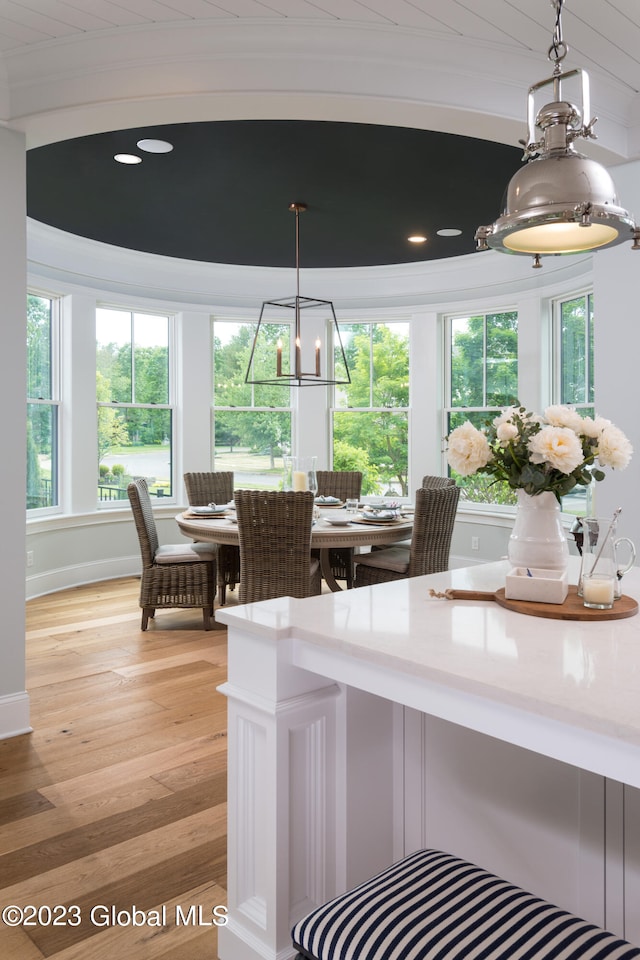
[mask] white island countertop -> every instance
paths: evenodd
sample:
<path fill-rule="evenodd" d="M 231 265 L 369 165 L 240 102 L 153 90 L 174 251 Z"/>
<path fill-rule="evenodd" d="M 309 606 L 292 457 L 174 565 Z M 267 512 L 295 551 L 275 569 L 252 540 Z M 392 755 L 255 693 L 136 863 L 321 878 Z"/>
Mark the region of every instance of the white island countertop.
<path fill-rule="evenodd" d="M 229 625 L 229 683 L 234 684 L 233 632 L 238 631 L 259 643 L 278 644 L 278 659 L 284 668 L 288 665 L 349 685 L 640 788 L 640 617 L 592 622 L 540 618 L 510 611 L 491 601 L 450 600 L 431 598 L 429 589 L 495 590 L 503 586 L 508 563 L 499 562 L 301 600 L 285 598 L 216 611 L 216 619 Z M 640 598 L 640 568 L 633 568 L 622 582 L 625 595 Z M 571 558 L 569 581 L 576 583 L 579 561 Z M 246 665 L 237 664 L 244 688 L 248 686 Z"/>

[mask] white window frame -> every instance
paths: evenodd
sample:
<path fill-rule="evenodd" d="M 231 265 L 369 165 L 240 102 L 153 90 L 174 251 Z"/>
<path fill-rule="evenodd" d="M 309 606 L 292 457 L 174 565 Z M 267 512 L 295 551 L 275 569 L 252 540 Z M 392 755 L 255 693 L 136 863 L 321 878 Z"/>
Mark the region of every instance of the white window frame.
<path fill-rule="evenodd" d="M 563 398 L 562 389 L 562 366 L 563 354 L 562 331 L 562 306 L 566 303 L 584 298 L 588 316 L 591 307 L 591 323 L 595 325 L 595 309 L 593 289 L 589 287 L 555 297 L 551 301 L 552 335 L 552 403 L 557 404 L 566 404 L 576 409 L 581 415 L 585 415 L 584 411 L 595 408 L 595 379 L 594 383 L 594 397 L 592 401 L 577 402 Z M 575 488 L 584 494 L 584 503 L 578 507 L 580 514 L 591 515 L 593 507 L 593 492 L 591 487 Z M 589 365 L 588 349 L 585 361 L 585 395 L 588 395 Z M 564 511 L 565 504 L 563 499 L 563 515 L 567 518 L 575 517 L 575 512 Z M 595 354 L 593 359 L 595 367 Z"/>
<path fill-rule="evenodd" d="M 27 508 L 27 519 L 41 518 L 62 513 L 62 485 L 63 481 L 62 470 L 63 455 L 62 432 L 61 371 L 60 369 L 61 345 L 61 324 L 62 300 L 60 296 L 43 290 L 29 287 L 26 295 L 49 301 L 50 305 L 51 387 L 51 399 L 26 397 L 27 405 L 42 405 L 55 410 L 55 428 L 54 432 L 55 454 L 52 449 L 52 471 L 55 464 L 55 482 L 52 475 L 52 485 L 57 492 L 57 502 L 47 507 Z M 25 300 L 25 312 L 27 307 Z"/>
<path fill-rule="evenodd" d="M 578 410 L 595 406 L 595 381 L 594 385 L 594 397 L 593 401 L 576 402 L 572 400 L 564 400 L 562 396 L 562 359 L 563 355 L 562 332 L 562 307 L 565 303 L 585 298 L 588 313 L 590 303 L 591 308 L 592 324 L 595 324 L 595 310 L 593 290 L 590 288 L 579 290 L 570 294 L 565 294 L 552 300 L 553 354 L 553 384 L 552 389 L 553 403 L 565 403 L 574 407 Z M 585 361 L 585 396 L 588 392 L 587 390 L 589 374 L 589 360 L 587 351 L 587 357 Z"/>
<path fill-rule="evenodd" d="M 215 332 L 217 324 L 247 325 L 254 337 L 258 324 L 257 318 L 221 316 L 215 316 L 211 317 L 212 367 L 211 398 L 211 449 L 212 469 L 216 470 L 215 459 L 215 422 L 216 412 L 245 412 L 249 413 L 272 412 L 288 413 L 290 417 L 290 428 L 289 449 L 285 453 L 298 454 L 295 448 L 296 426 L 296 409 L 292 401 L 293 395 L 291 386 L 288 392 L 289 404 L 280 406 L 259 406 L 253 402 L 258 384 L 245 384 L 250 387 L 252 400 L 252 404 L 232 406 L 216 404 L 215 355 Z M 289 327 L 291 332 L 289 336 L 290 359 L 293 360 L 294 325 L 288 315 L 281 317 L 271 316 L 262 323 Z"/>
<path fill-rule="evenodd" d="M 443 475 L 447 475 L 449 470 L 446 454 L 446 438 L 449 431 L 449 417 L 451 413 L 459 412 L 470 413 L 486 413 L 488 419 L 492 412 L 499 413 L 501 407 L 478 406 L 459 408 L 450 406 L 452 386 L 452 320 L 465 319 L 481 315 L 485 321 L 483 331 L 483 354 L 486 361 L 486 318 L 492 315 L 510 313 L 515 313 L 520 322 L 520 312 L 517 303 L 478 310 L 474 309 L 447 313 L 442 315 L 444 334 L 442 339 L 444 350 L 443 371 L 442 434 L 443 439 L 441 468 Z M 494 502 L 485 503 L 465 500 L 460 507 L 473 513 L 509 515 L 515 514 L 516 506 Z M 486 363 L 483 363 L 483 396 L 486 397 Z M 521 378 L 519 349 L 516 354 L 518 362 L 518 386 Z"/>
<path fill-rule="evenodd" d="M 130 409 L 169 410 L 171 414 L 171 466 L 170 470 L 171 496 L 154 498 L 158 505 L 175 504 L 177 500 L 177 451 L 179 447 L 177 405 L 176 400 L 177 392 L 176 369 L 177 358 L 175 313 L 169 312 L 165 309 L 135 308 L 127 304 L 117 304 L 109 302 L 96 302 L 96 316 L 98 310 L 111 310 L 121 313 L 129 313 L 131 318 L 131 334 L 132 364 L 134 354 L 133 347 L 134 317 L 142 315 L 160 317 L 167 320 L 168 378 L 168 403 L 156 404 L 129 402 L 109 402 L 96 400 L 96 437 L 98 432 L 97 419 L 97 412 L 100 407 L 115 409 Z M 108 510 L 121 509 L 127 502 L 122 500 L 102 500 L 98 498 L 96 502 L 98 510 Z M 99 472 L 95 477 L 96 489 L 100 482 Z M 132 387 L 135 388 L 135 380 L 132 379 Z M 132 367 L 132 378 L 134 377 L 134 371 Z"/>
<path fill-rule="evenodd" d="M 363 407 L 340 406 L 336 405 L 336 391 L 343 389 L 342 385 L 334 386 L 330 392 L 330 404 L 328 412 L 329 422 L 328 432 L 330 469 L 333 469 L 334 441 L 334 419 L 336 413 L 375 413 L 380 412 L 394 414 L 405 414 L 407 419 L 407 476 L 408 494 L 403 499 L 411 499 L 412 455 L 412 406 L 411 402 L 412 390 L 412 369 L 413 363 L 411 347 L 411 339 L 412 321 L 411 317 L 393 316 L 395 317 L 357 318 L 344 319 L 338 323 L 341 328 L 357 326 L 368 326 L 370 330 L 369 340 L 372 341 L 373 326 L 386 326 L 403 325 L 408 328 L 409 350 L 407 375 L 408 387 L 408 404 L 404 406 L 387 407 L 387 406 L 373 406 L 373 364 L 370 365 L 369 390 L 370 405 Z M 331 354 L 333 358 L 335 354 L 335 344 L 333 344 Z M 370 350 L 370 358 L 374 351 Z M 365 501 L 370 498 L 364 496 Z"/>

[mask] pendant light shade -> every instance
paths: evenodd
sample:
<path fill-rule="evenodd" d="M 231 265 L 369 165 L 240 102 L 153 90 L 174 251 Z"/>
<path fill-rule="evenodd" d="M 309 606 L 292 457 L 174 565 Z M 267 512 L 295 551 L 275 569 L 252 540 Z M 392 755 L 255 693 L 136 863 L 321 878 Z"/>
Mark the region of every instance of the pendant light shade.
<path fill-rule="evenodd" d="M 595 161 L 576 151 L 574 144 L 575 139 L 595 139 L 593 128 L 597 118 L 586 120 L 590 113 L 589 80 L 586 72 L 578 69 L 562 73 L 562 62 L 568 50 L 562 38 L 561 13 L 564 0 L 551 0 L 556 12 L 556 23 L 549 59 L 555 62 L 553 76 L 530 87 L 528 95 L 528 137 L 523 158 L 528 162 L 511 178 L 506 190 L 501 214 L 493 224 L 478 227 L 475 237 L 479 251 L 490 248 L 509 253 L 533 255 L 535 267 L 539 267 L 541 255 L 573 254 L 610 247 L 626 241 L 632 242 L 634 249 L 640 249 L 640 233 L 631 214 L 620 205 L 613 181 L 607 170 Z M 561 83 L 575 77 L 581 81 L 582 109 L 562 97 Z M 553 86 L 554 100 L 545 104 L 535 114 L 535 94 L 548 84 Z"/>
<path fill-rule="evenodd" d="M 300 296 L 300 279 L 299 248 L 300 244 L 299 215 L 307 209 L 306 203 L 294 202 L 289 205 L 289 210 L 295 213 L 295 251 L 296 295 L 291 297 L 263 302 L 253 342 L 244 383 L 300 386 L 346 384 L 351 382 L 347 361 L 334 308 L 331 301 Z M 257 376 L 254 368 L 258 356 L 266 351 L 260 348 L 266 326 L 271 323 L 281 323 L 289 311 L 293 311 L 293 350 L 283 350 L 283 344 L 279 339 L 266 364 L 271 369 Z M 301 320 L 303 311 L 306 317 L 311 316 L 310 310 L 316 318 L 315 337 L 307 336 L 303 339 Z M 333 344 L 328 337 L 323 348 L 319 328 L 333 331 Z M 328 347 L 334 347 L 331 355 Z"/>

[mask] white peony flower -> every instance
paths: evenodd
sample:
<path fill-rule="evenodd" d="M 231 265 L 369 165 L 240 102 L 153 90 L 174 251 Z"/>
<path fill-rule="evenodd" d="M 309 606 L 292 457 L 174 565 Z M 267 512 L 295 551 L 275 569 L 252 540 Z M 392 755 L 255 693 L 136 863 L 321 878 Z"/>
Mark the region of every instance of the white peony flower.
<path fill-rule="evenodd" d="M 518 429 L 514 424 L 507 422 L 502 422 L 497 426 L 496 433 L 497 438 L 504 447 L 512 440 L 518 436 Z"/>
<path fill-rule="evenodd" d="M 582 435 L 592 439 L 597 438 L 603 429 L 602 425 L 597 421 L 588 416 L 582 419 L 581 430 Z"/>
<path fill-rule="evenodd" d="M 491 458 L 492 454 L 486 436 L 468 421 L 452 431 L 448 439 L 447 459 L 451 467 L 462 476 L 468 476 L 485 466 Z"/>
<path fill-rule="evenodd" d="M 571 408 L 560 405 L 553 405 L 546 408 L 544 412 L 544 418 L 548 424 L 559 427 L 567 427 L 579 434 L 583 432 L 583 419 L 577 411 Z"/>
<path fill-rule="evenodd" d="M 597 457 L 601 466 L 608 466 L 614 469 L 624 469 L 630 461 L 633 451 L 631 443 L 622 431 L 610 423 L 602 431 L 599 436 Z"/>
<path fill-rule="evenodd" d="M 531 462 L 535 464 L 547 463 L 553 468 L 564 474 L 571 474 L 583 461 L 584 457 L 582 447 L 579 439 L 571 428 L 548 425 L 543 428 L 529 440 L 528 447 L 531 453 Z"/>
<path fill-rule="evenodd" d="M 522 419 L 519 413 L 519 407 L 513 406 L 502 409 L 500 414 L 495 417 L 492 424 L 497 428 L 501 425 L 512 420 L 517 415 L 521 419 Z"/>

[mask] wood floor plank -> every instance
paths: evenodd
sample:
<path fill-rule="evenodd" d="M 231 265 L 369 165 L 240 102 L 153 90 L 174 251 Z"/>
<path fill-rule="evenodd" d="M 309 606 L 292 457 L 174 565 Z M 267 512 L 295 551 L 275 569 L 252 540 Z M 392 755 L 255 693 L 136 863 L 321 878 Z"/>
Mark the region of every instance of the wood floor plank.
<path fill-rule="evenodd" d="M 174 825 L 169 843 L 169 831 L 163 827 L 68 862 L 26 879 L 6 886 L 2 891 L 3 901 L 21 906 L 31 903 L 51 905 L 61 903 L 74 903 L 83 896 L 91 896 L 104 887 L 108 875 L 112 876 L 116 886 L 131 876 L 136 877 L 144 865 L 144 870 L 167 878 L 164 864 L 172 858 L 199 849 L 205 837 L 207 842 L 213 842 L 225 836 L 226 822 L 226 805 L 218 806 L 183 818 Z"/>
<path fill-rule="evenodd" d="M 50 804 L 49 810 L 0 826 L 0 856 L 62 834 L 73 828 L 92 823 L 105 817 L 120 814 L 174 792 L 176 788 L 154 777 L 148 777 L 80 799 L 77 803 L 66 803 L 61 806 Z M 205 768 L 200 779 L 206 779 L 210 771 Z M 187 774 L 182 782 L 186 786 L 190 781 Z M 180 789 L 180 782 L 176 777 L 177 789 Z M 223 762 L 227 759 L 222 755 Z"/>
<path fill-rule="evenodd" d="M 186 891 L 185 896 L 167 901 L 167 926 L 161 930 L 151 927 L 130 927 L 116 926 L 103 929 L 93 935 L 88 943 L 83 940 L 54 954 L 55 960 L 98 960 L 113 960 L 113 956 L 124 956 L 129 960 L 200 960 L 201 955 L 211 960 L 217 956 L 217 931 L 216 927 L 198 928 L 176 922 L 177 906 L 184 907 L 187 903 L 200 904 L 204 907 L 225 902 L 226 893 L 218 884 L 210 883 L 198 889 Z M 202 953 L 203 946 L 208 949 L 209 953 Z M 197 951 L 192 953 L 192 945 L 196 945 Z"/>
<path fill-rule="evenodd" d="M 226 793 L 226 780 L 224 771 L 216 776 L 192 785 L 187 789 L 171 793 L 125 812 L 112 815 L 57 835 L 53 838 L 25 846 L 19 850 L 0 857 L 0 876 L 11 876 L 16 884 L 25 879 L 122 842 L 172 823 L 178 818 L 188 817 L 225 801 Z"/>
<path fill-rule="evenodd" d="M 31 817 L 35 814 L 40 813 L 44 810 L 53 808 L 53 804 L 37 790 L 32 791 L 14 796 L 8 797 L 0 802 L 0 825 L 13 823 L 17 820 Z"/>
<path fill-rule="evenodd" d="M 150 755 L 141 755 L 108 765 L 102 769 L 85 773 L 80 772 L 74 777 L 59 783 L 41 787 L 41 792 L 56 805 L 64 802 L 76 802 L 81 798 L 89 796 L 98 789 L 105 790 L 112 786 L 128 783 L 142 775 L 153 775 L 164 770 L 173 768 L 178 764 L 205 757 L 212 751 L 224 750 L 227 743 L 217 741 L 215 733 L 196 738 L 192 742 L 174 744 L 169 747 L 153 751 Z"/>
<path fill-rule="evenodd" d="M 11 928 L 5 926 L 0 933 L 0 944 L 2 951 L 3 960 L 43 960 L 44 955 L 37 947 L 27 934 L 22 928 L 18 927 Z"/>
<path fill-rule="evenodd" d="M 111 881 L 83 896 L 74 898 L 73 904 L 79 907 L 84 922 L 78 926 L 54 927 L 50 926 L 36 927 L 29 931 L 29 936 L 47 957 L 77 943 L 84 943 L 86 952 L 91 951 L 90 938 L 104 928 L 103 924 L 116 924 L 128 922 L 128 916 L 134 917 L 134 907 L 145 915 L 140 917 L 140 925 L 147 926 L 150 932 L 157 932 L 176 919 L 167 908 L 167 900 L 181 899 L 183 891 L 204 882 L 212 876 L 216 879 L 226 875 L 226 840 L 223 836 L 169 857 L 164 861 L 162 873 L 153 868 L 138 871 L 126 878 Z M 211 914 L 211 903 L 201 904 L 203 917 Z M 183 915 L 187 916 L 192 903 L 182 902 Z M 120 922 L 117 917 L 121 910 L 125 915 Z M 97 905 L 106 909 L 96 910 Z M 146 914 L 150 922 L 145 924 Z"/>
<path fill-rule="evenodd" d="M 226 680 L 226 631 L 219 623 L 213 631 L 203 631 L 200 611 L 161 611 L 146 633 L 140 630 L 139 579 L 125 578 L 37 598 L 27 603 L 27 687 L 31 700 L 32 734 L 0 742 L 0 898 L 4 904 L 34 905 L 79 904 L 84 920 L 79 927 L 40 925 L 22 928 L 0 927 L 0 958 L 11 960 L 113 960 L 114 953 L 138 960 L 215 960 L 217 928 L 176 922 L 176 907 L 197 907 L 206 918 L 212 906 L 226 902 L 226 699 L 215 689 Z M 99 927 L 84 916 L 96 904 L 166 908 L 167 922 L 165 927 Z"/>

